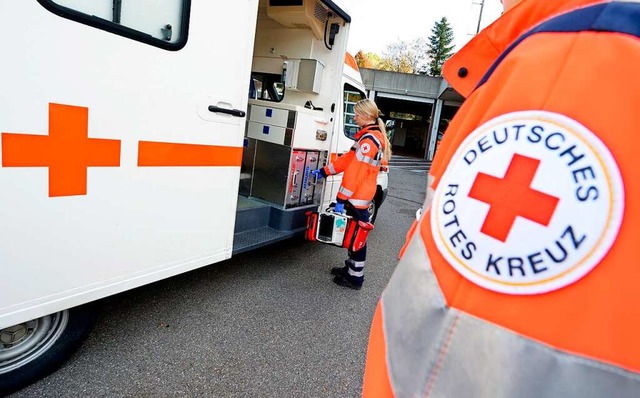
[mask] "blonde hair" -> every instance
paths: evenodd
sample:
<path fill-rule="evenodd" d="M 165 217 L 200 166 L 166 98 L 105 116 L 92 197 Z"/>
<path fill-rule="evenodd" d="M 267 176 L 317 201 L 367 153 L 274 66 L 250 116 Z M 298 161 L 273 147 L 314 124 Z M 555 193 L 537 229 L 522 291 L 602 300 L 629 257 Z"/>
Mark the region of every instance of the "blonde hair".
<path fill-rule="evenodd" d="M 386 133 L 385 124 L 379 116 L 380 112 L 376 104 L 373 100 L 369 99 L 363 99 L 356 103 L 354 110 L 357 113 L 377 122 L 379 128 L 384 138 L 383 149 L 383 155 L 384 159 L 388 162 L 391 156 L 391 144 Z"/>

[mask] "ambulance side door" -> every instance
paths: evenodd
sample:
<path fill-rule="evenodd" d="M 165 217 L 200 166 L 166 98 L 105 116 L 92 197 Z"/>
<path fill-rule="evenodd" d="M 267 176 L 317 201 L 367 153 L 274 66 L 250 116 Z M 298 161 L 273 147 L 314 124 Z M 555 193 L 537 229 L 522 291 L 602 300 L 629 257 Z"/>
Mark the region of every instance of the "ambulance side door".
<path fill-rule="evenodd" d="M 0 210 L 3 227 L 0 231 L 0 265 L 5 270 L 0 295 L 0 328 L 51 313 L 229 258 L 231 254 L 251 64 L 258 0 L 223 1 L 219 0 L 54 0 L 20 1 L 0 0 L 0 23 L 12 37 L 4 41 L 0 77 L 0 127 L 2 151 Z"/>

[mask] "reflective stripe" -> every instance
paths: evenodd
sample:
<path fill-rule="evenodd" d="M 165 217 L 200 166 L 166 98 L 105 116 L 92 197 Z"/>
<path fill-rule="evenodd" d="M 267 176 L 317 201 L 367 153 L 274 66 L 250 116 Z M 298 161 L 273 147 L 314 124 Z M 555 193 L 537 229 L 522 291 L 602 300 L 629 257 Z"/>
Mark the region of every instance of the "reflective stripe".
<path fill-rule="evenodd" d="M 356 158 L 360 161 L 369 164 L 373 166 L 378 167 L 382 164 L 382 150 L 383 146 L 376 136 L 370 133 L 368 133 L 359 138 L 358 143 L 365 139 L 369 139 L 373 141 L 377 148 L 377 154 L 375 159 L 368 156 L 364 155 L 360 152 L 360 146 L 356 152 Z"/>
<path fill-rule="evenodd" d="M 396 396 L 464 397 L 470 396 L 491 397 L 601 397 L 605 396 L 626 397 L 637 397 L 640 390 L 640 375 L 608 364 L 563 352 L 447 306 L 431 268 L 425 245 L 419 233 L 415 234 L 381 298 L 384 315 L 384 333 L 387 345 L 387 363 L 390 381 Z M 429 219 L 423 216 L 420 223 Z"/>
<path fill-rule="evenodd" d="M 377 147 L 378 151 L 380 151 L 382 147 L 383 147 L 381 142 L 377 139 L 377 137 L 372 134 L 366 134 L 362 136 L 359 141 L 360 141 L 366 138 L 373 140 Z"/>
<path fill-rule="evenodd" d="M 346 196 L 349 197 L 353 196 L 353 192 L 347 189 L 342 186 L 341 185 L 338 192 L 341 193 Z"/>
<path fill-rule="evenodd" d="M 354 261 L 352 260 L 348 268 L 348 274 L 355 277 L 363 277 L 364 275 L 364 271 L 365 261 Z"/>
<path fill-rule="evenodd" d="M 362 208 L 365 208 L 369 206 L 371 202 L 370 200 L 363 200 L 353 199 L 349 199 L 349 202 L 353 204 L 354 206 Z"/>
<path fill-rule="evenodd" d="M 353 266 L 355 268 L 363 268 L 365 265 L 365 261 L 355 261 L 350 259 L 349 261 Z"/>
<path fill-rule="evenodd" d="M 332 165 L 331 163 L 327 165 L 327 167 L 329 171 L 332 175 L 337 173 L 336 172 L 336 171 L 333 165 L 333 163 Z"/>
<path fill-rule="evenodd" d="M 373 166 L 379 166 L 381 165 L 381 161 L 362 154 L 359 149 L 356 153 L 356 158 L 357 160 Z"/>

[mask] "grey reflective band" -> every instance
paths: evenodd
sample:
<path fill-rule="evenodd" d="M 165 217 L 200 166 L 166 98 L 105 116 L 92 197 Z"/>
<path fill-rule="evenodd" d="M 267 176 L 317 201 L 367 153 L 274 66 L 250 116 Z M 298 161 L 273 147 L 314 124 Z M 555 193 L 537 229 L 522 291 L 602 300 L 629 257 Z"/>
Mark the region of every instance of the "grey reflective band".
<path fill-rule="evenodd" d="M 331 163 L 327 165 L 327 167 L 330 173 L 332 174 L 336 174 L 336 171 L 333 165 L 333 163 L 332 165 Z"/>
<path fill-rule="evenodd" d="M 347 189 L 342 186 L 340 186 L 339 191 L 339 193 L 341 193 L 349 197 L 353 196 L 353 192 Z"/>
<path fill-rule="evenodd" d="M 361 162 L 372 165 L 373 166 L 379 166 L 381 165 L 381 161 L 362 154 L 359 150 L 357 153 L 356 151 L 356 159 Z"/>
<path fill-rule="evenodd" d="M 348 261 L 352 264 L 354 268 L 358 269 L 359 268 L 363 268 L 365 265 L 365 261 L 359 261 L 357 262 L 350 259 Z"/>
<path fill-rule="evenodd" d="M 356 271 L 350 268 L 348 268 L 348 274 L 355 277 L 360 277 L 364 276 L 364 270 Z"/>
<path fill-rule="evenodd" d="M 371 202 L 370 200 L 363 200 L 353 199 L 349 199 L 349 203 L 350 201 L 354 206 L 358 206 L 363 208 L 369 206 Z"/>
<path fill-rule="evenodd" d="M 371 157 L 360 158 L 357 156 L 359 152 L 356 153 L 356 156 L 359 160 L 377 167 L 381 165 L 383 155 L 382 151 L 383 147 L 380 141 L 372 134 L 369 133 L 364 135 L 360 138 L 358 142 L 360 142 L 366 138 L 371 139 L 377 147 L 377 153 L 374 161 Z"/>
<path fill-rule="evenodd" d="M 563 352 L 448 306 L 445 301 L 434 274 L 418 226 L 405 253 L 382 296 L 383 328 L 386 342 L 387 364 L 391 385 L 396 396 L 446 397 L 640 397 L 640 375 L 602 362 Z M 423 215 L 420 222 L 427 222 Z"/>

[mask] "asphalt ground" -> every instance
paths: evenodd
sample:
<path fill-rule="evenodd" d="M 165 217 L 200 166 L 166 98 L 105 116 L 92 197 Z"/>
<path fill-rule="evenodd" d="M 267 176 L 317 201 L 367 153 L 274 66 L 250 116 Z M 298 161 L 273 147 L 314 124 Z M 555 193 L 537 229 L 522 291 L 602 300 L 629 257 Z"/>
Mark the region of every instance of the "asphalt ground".
<path fill-rule="evenodd" d="M 231 259 L 106 299 L 96 327 L 78 352 L 57 372 L 16 393 L 12 397 L 338 397 L 360 397 L 369 328 L 377 301 L 393 271 L 407 231 L 424 199 L 427 173 L 401 169 L 391 169 L 389 193 L 376 221 L 376 225 L 368 240 L 368 255 L 363 289 L 356 291 L 333 284 L 329 273 L 331 266 L 342 265 L 346 255 L 345 249 L 295 238 L 272 246 L 241 254 Z"/>

